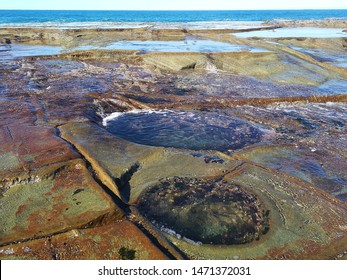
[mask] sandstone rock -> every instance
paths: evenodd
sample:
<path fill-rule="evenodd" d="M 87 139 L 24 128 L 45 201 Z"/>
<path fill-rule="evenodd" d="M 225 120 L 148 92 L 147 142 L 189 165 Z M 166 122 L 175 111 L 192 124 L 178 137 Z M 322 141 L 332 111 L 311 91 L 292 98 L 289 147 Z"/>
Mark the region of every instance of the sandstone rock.
<path fill-rule="evenodd" d="M 337 157 L 331 156 L 327 162 L 327 158 L 320 155 L 323 151 L 319 151 L 318 154 L 308 149 L 300 149 L 294 146 L 269 146 L 267 147 L 260 147 L 240 153 L 239 156 L 246 159 L 286 173 L 296 177 L 298 177 L 314 185 L 327 193 L 340 199 L 343 201 L 347 201 L 346 192 L 347 186 L 343 183 L 346 179 L 343 171 L 347 169 L 345 162 L 340 162 Z"/>
<path fill-rule="evenodd" d="M 57 137 L 53 128 L 27 125 L 12 125 L 10 126 L 4 126 L 0 127 L 0 141 L 2 144 L 0 148 L 0 190 L 2 192 L 16 182 L 24 180 L 37 180 L 33 177 L 41 178 L 41 173 L 45 174 L 44 168 L 48 166 L 48 170 L 51 172 L 49 165 L 53 165 L 58 163 L 70 161 L 79 157 L 67 143 Z"/>
<path fill-rule="evenodd" d="M 155 53 L 153 54 L 146 54 L 144 57 L 144 62 L 155 66 L 161 69 L 177 71 L 190 69 L 194 69 L 197 64 L 201 64 L 209 60 L 203 55 L 198 53 L 168 53 L 170 54 L 164 53 Z"/>
<path fill-rule="evenodd" d="M 283 54 L 265 53 L 244 53 L 226 54 L 222 53 L 213 55 L 214 60 L 217 68 L 234 73 L 256 77 L 262 79 L 268 79 L 275 82 L 290 84 L 319 85 L 327 79 L 327 77 L 331 77 L 332 73 L 312 63 L 310 63 L 304 60 Z"/>
<path fill-rule="evenodd" d="M 27 125 L 31 126 L 35 124 L 36 118 L 36 110 L 35 106 L 31 103 L 12 98 L 0 98 L 0 126 L 11 125 L 18 125 L 20 124 L 24 126 Z M 16 114 L 16 118 L 12 117 Z"/>
<path fill-rule="evenodd" d="M 116 220 L 120 219 L 124 216 L 124 212 L 117 207 L 112 200 L 93 179 L 86 168 L 84 162 L 80 160 L 75 160 L 68 163 L 58 165 L 50 174 L 46 174 L 45 178 L 36 177 L 33 181 L 12 185 L 1 197 L 1 209 L 0 213 L 2 222 L 0 230 L 0 244 L 3 244 L 33 238 L 41 237 L 55 233 L 65 231 L 74 228 L 83 227 L 88 224 L 95 224 L 108 220 Z"/>
<path fill-rule="evenodd" d="M 127 221 L 113 222 L 105 226 L 88 229 L 72 230 L 65 233 L 52 236 L 52 237 L 25 242 L 18 244 L 0 247 L 0 259 L 5 260 L 13 259 L 48 260 L 52 259 L 65 260 L 159 260 L 170 258 L 154 245 L 150 239 L 133 224 Z"/>

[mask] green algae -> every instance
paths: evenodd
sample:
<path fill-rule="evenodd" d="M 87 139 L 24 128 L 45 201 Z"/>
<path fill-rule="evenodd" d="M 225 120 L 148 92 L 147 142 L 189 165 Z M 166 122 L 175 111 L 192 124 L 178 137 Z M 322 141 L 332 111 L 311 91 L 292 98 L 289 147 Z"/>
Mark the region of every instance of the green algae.
<path fill-rule="evenodd" d="M 17 155 L 13 152 L 6 152 L 2 154 L 0 154 L 0 171 L 4 170 L 8 170 L 13 169 L 19 167 L 20 163 Z"/>
<path fill-rule="evenodd" d="M 125 247 L 121 247 L 118 252 L 119 254 L 121 259 L 124 260 L 134 260 L 135 258 L 136 250 L 129 249 Z"/>
<path fill-rule="evenodd" d="M 4 243 L 37 236 L 42 236 L 51 233 L 57 232 L 73 226 L 80 226 L 87 223 L 103 214 L 112 211 L 112 204 L 102 192 L 92 187 L 91 182 L 87 178 L 83 178 L 79 181 L 71 183 L 72 178 L 68 172 L 70 167 L 66 167 L 62 169 L 58 169 L 53 177 L 42 179 L 39 178 L 29 183 L 18 184 L 9 188 L 0 200 L 0 217 L 2 221 L 0 228 L 0 243 Z M 74 191 L 82 188 L 85 190 L 74 195 Z M 77 164 L 79 169 L 83 167 Z"/>
<path fill-rule="evenodd" d="M 236 185 L 228 184 L 222 180 L 212 180 L 189 178 L 176 177 L 172 179 L 161 180 L 160 183 L 149 189 L 143 194 L 139 201 L 138 207 L 140 212 L 160 227 L 164 227 L 174 231 L 178 235 L 196 242 L 208 244 L 218 244 L 223 245 L 242 244 L 251 242 L 256 239 L 259 240 L 261 234 L 269 230 L 268 210 L 263 209 L 260 203 L 255 195 L 247 192 Z"/>

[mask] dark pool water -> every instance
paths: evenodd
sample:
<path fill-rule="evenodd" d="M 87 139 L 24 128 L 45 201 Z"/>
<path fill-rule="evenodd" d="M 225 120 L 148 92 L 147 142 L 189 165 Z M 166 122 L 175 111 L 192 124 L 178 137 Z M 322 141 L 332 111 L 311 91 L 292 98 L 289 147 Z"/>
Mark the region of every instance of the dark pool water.
<path fill-rule="evenodd" d="M 155 146 L 171 147 L 198 150 L 213 150 L 226 151 L 230 149 L 239 149 L 244 147 L 261 141 L 265 132 L 256 126 L 246 121 L 241 119 L 220 114 L 216 112 L 186 111 L 175 111 L 163 110 L 161 111 L 134 111 L 126 113 L 116 113 L 104 119 L 104 124 L 109 132 L 117 136 L 132 142 L 146 145 Z"/>
<path fill-rule="evenodd" d="M 138 209 L 142 213 L 153 223 L 162 230 L 175 236 L 196 243 L 222 245 L 244 244 L 260 238 L 261 235 L 267 233 L 270 228 L 268 219 L 269 211 L 265 210 L 255 195 L 247 192 L 239 186 L 229 184 L 222 180 L 211 180 L 192 178 L 184 178 L 176 177 L 169 179 L 164 179 L 144 193 L 139 202 Z"/>

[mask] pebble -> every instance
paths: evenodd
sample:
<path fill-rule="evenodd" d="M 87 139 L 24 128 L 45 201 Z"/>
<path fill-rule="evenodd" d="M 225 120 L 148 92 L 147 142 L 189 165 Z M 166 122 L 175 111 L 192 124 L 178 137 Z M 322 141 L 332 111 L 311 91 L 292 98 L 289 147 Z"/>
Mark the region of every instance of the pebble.
<path fill-rule="evenodd" d="M 26 253 L 30 252 L 33 250 L 29 247 L 27 246 L 25 247 L 24 247 L 23 251 Z"/>
<path fill-rule="evenodd" d="M 14 254 L 14 250 L 12 249 L 8 249 L 6 250 L 2 253 L 9 255 L 10 255 Z"/>

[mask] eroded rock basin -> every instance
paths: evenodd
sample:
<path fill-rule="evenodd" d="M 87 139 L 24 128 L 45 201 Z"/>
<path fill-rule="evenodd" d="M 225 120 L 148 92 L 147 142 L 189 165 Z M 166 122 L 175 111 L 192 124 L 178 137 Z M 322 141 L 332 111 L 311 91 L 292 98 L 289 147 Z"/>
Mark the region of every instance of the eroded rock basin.
<path fill-rule="evenodd" d="M 132 111 L 125 113 L 115 113 L 104 119 L 103 123 L 108 131 L 122 138 L 136 143 L 154 146 L 172 147 L 196 150 L 214 150 L 225 151 L 231 149 L 239 149 L 245 146 L 260 142 L 266 135 L 272 133 L 258 126 L 239 118 L 223 115 L 217 112 L 187 111 L 180 111 L 164 110 L 154 111 Z"/>
<path fill-rule="evenodd" d="M 153 223 L 162 230 L 172 234 L 180 239 L 182 238 L 189 242 L 222 245 L 242 244 L 251 242 L 256 239 L 259 240 L 261 235 L 267 233 L 269 229 L 269 210 L 265 210 L 255 195 L 246 191 L 239 186 L 229 184 L 220 179 L 218 180 L 208 180 L 192 178 L 176 178 L 162 180 L 156 185 L 147 190 L 140 199 L 138 207 L 141 212 Z"/>

